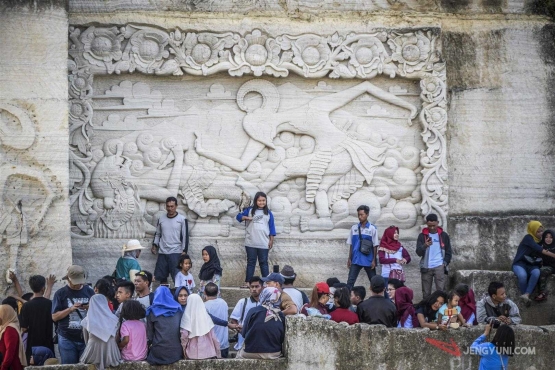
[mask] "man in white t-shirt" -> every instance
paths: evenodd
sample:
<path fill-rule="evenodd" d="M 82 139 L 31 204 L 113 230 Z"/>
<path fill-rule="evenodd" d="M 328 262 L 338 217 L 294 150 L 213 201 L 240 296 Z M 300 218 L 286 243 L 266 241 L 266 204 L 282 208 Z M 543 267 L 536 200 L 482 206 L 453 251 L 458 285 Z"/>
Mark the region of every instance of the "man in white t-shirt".
<path fill-rule="evenodd" d="M 304 304 L 309 303 L 309 300 L 305 293 L 293 287 L 293 285 L 296 278 L 296 274 L 293 268 L 289 265 L 285 265 L 281 270 L 281 274 L 284 279 L 283 291 L 287 293 L 291 298 L 297 307 L 299 313 Z"/>
<path fill-rule="evenodd" d="M 251 309 L 260 305 L 259 298 L 260 294 L 263 288 L 263 282 L 259 276 L 253 276 L 249 281 L 250 297 L 246 298 L 240 299 L 235 306 L 230 316 L 230 322 L 233 324 L 240 324 L 239 331 L 242 327 L 243 323 L 250 309 Z M 243 339 L 240 333 L 237 338 L 237 344 L 235 345 L 235 349 L 238 350 L 242 347 Z"/>
<path fill-rule="evenodd" d="M 222 298 L 218 298 L 218 292 L 219 290 L 217 285 L 213 283 L 208 283 L 205 287 L 204 295 L 205 297 L 205 306 L 208 313 L 219 319 L 227 321 L 228 311 L 228 305 Z M 221 356 L 223 358 L 228 358 L 229 352 L 228 326 L 219 326 L 217 325 L 212 328 L 220 344 Z"/>

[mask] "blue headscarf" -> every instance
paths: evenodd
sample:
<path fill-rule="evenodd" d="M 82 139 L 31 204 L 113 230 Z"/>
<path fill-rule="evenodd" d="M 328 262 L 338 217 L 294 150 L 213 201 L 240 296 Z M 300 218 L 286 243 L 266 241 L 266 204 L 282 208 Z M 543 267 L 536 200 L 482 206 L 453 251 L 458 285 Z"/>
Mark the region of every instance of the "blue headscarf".
<path fill-rule="evenodd" d="M 41 346 L 35 346 L 37 347 L 32 347 L 32 355 L 34 363 L 34 366 L 43 366 L 46 360 L 51 358 L 55 358 L 54 354 L 49 348 Z"/>
<path fill-rule="evenodd" d="M 174 316 L 177 312 L 181 312 L 183 310 L 181 306 L 173 297 L 168 287 L 161 286 L 156 289 L 152 305 L 146 310 L 146 316 L 148 317 L 150 313 L 153 313 L 155 317 L 161 316 L 170 317 Z"/>
<path fill-rule="evenodd" d="M 188 295 L 192 295 L 191 294 L 190 290 L 186 287 L 184 286 L 180 286 L 175 289 L 174 296 L 175 301 L 179 302 L 178 299 L 179 294 L 182 289 L 185 289 Z"/>

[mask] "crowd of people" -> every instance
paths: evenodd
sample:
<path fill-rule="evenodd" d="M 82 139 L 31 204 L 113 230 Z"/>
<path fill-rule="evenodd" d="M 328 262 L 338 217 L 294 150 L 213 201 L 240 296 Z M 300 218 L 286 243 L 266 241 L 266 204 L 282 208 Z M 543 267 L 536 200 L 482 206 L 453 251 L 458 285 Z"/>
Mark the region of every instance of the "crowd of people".
<path fill-rule="evenodd" d="M 177 213 L 177 199 L 167 199 L 167 215 L 159 220 L 151 252 L 158 255 L 154 274 L 141 268 L 139 258 L 144 247 L 136 240 L 130 240 L 124 246 L 113 273 L 100 279 L 93 285 L 89 286 L 83 266 L 71 265 L 63 279 L 68 283 L 50 296 L 57 277 L 34 275 L 29 280 L 30 293 L 25 295 L 15 273 L 10 274 L 18 294 L 5 298 L 0 307 L 0 352 L 2 359 L 0 370 L 18 370 L 30 364 L 38 366 L 60 362 L 64 364 L 84 363 L 93 364 L 100 370 L 127 361 L 145 361 L 154 365 L 167 365 L 182 359 L 229 358 L 232 344 L 237 358 L 276 359 L 282 356 L 285 333 L 285 315 L 308 316 L 350 324 L 363 323 L 391 328 L 423 328 L 446 331 L 486 323 L 485 332 L 471 346 L 483 356 L 484 369 L 506 367 L 515 345 L 515 336 L 511 326 L 522 323 L 518 307 L 507 295 L 503 283 L 494 281 L 489 284 L 487 295 L 477 301 L 469 285 L 459 284 L 450 292 L 445 291 L 446 277 L 452 257 L 449 235 L 439 227 L 437 214 L 428 214 L 425 226 L 417 240 L 416 253 L 420 260 L 422 300 L 414 303 L 414 292 L 406 283 L 405 265 L 411 262 L 411 254 L 401 245 L 398 227 L 387 227 L 379 241 L 376 227 L 368 221 L 369 207 L 358 207 L 359 222 L 351 228 L 347 241 L 350 246 L 347 264 L 349 271 L 345 284 L 335 277 L 315 284 L 309 297 L 294 286 L 297 274 L 291 265 L 270 273 L 268 266 L 268 252 L 272 249 L 275 233 L 272 214 L 267 206 L 265 193 L 257 193 L 253 205 L 237 216 L 237 221 L 246 223 L 245 245 L 247 260 L 245 288 L 249 289 L 249 297 L 238 300 L 229 316 L 229 304 L 222 298 L 220 284 L 223 271 L 216 248 L 208 245 L 202 249 L 203 263 L 195 277 L 188 249 L 189 241 L 187 219 Z M 527 304 L 536 285 L 538 290 L 535 300 L 546 300 L 545 278 L 555 271 L 554 234 L 533 220 L 516 253 L 513 268 L 522 294 L 519 298 Z M 362 268 L 370 279 L 369 298 L 365 287 L 354 285 Z M 490 356 L 480 348 L 494 348 L 502 352 L 499 356 Z M 263 277 L 253 275 L 257 259 Z M 488 343 L 487 338 L 493 328 L 496 336 Z M 381 274 L 376 273 L 377 264 L 381 264 Z M 59 361 L 55 355 L 55 344 L 59 353 Z M 175 285 L 170 289 L 169 276 Z"/>

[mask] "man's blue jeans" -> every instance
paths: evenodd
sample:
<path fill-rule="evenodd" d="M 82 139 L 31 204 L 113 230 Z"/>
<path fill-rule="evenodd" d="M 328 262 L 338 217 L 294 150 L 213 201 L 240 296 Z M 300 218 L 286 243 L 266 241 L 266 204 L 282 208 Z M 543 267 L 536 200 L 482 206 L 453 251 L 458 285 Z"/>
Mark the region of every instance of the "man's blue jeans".
<path fill-rule="evenodd" d="M 516 264 L 511 267 L 518 280 L 518 284 L 521 294 L 528 294 L 532 293 L 539 279 L 540 275 L 540 270 L 538 266 L 533 266 L 520 264 Z"/>
<path fill-rule="evenodd" d="M 265 277 L 269 275 L 269 268 L 268 259 L 269 249 L 265 248 L 256 248 L 245 246 L 247 257 L 246 277 L 245 281 L 249 282 L 252 277 L 253 277 L 256 265 L 257 259 L 258 259 L 260 269 L 262 277 Z"/>
<path fill-rule="evenodd" d="M 75 364 L 79 363 L 79 359 L 83 353 L 86 346 L 84 342 L 78 342 L 72 341 L 58 334 L 58 348 L 60 355 L 62 364 Z"/>
<path fill-rule="evenodd" d="M 349 271 L 347 285 L 350 291 L 353 287 L 356 281 L 361 270 L 362 269 L 364 268 L 369 280 L 374 276 L 376 275 L 376 269 L 371 269 L 371 267 L 369 266 L 362 266 L 354 264 L 351 264 Z"/>

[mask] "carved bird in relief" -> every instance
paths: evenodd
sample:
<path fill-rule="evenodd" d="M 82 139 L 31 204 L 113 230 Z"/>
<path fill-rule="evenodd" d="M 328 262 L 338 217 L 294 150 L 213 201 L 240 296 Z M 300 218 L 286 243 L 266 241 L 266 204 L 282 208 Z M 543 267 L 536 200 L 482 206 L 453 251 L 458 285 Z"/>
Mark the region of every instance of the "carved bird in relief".
<path fill-rule="evenodd" d="M 251 202 L 249 195 L 243 191 L 241 194 L 241 199 L 239 205 L 240 212 L 241 212 L 245 211 L 243 210 L 249 207 Z"/>

